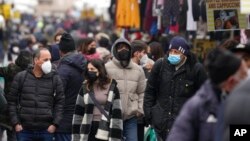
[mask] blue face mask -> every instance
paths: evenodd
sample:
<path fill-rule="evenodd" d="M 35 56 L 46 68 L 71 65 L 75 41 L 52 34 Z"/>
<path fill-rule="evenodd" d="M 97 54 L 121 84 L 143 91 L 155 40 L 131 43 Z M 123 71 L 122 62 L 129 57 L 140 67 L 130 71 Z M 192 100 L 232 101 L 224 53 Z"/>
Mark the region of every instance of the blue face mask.
<path fill-rule="evenodd" d="M 181 60 L 180 55 L 171 55 L 170 53 L 168 58 L 167 58 L 169 62 L 173 65 L 175 65 L 179 64 Z"/>

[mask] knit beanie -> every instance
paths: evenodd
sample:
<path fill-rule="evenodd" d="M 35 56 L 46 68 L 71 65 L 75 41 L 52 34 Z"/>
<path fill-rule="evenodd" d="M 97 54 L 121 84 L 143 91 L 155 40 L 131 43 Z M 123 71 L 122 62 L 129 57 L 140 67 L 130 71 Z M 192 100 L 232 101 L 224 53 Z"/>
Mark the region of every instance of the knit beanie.
<path fill-rule="evenodd" d="M 63 33 L 61 39 L 59 43 L 59 47 L 60 51 L 64 52 L 65 53 L 73 51 L 77 48 L 75 48 L 75 43 L 73 38 L 72 37 L 69 33 Z"/>
<path fill-rule="evenodd" d="M 177 36 L 173 38 L 172 38 L 170 42 L 169 49 L 175 49 L 180 51 L 185 55 L 187 55 L 189 51 L 190 48 L 187 41 L 182 37 L 181 36 Z"/>
<path fill-rule="evenodd" d="M 208 55 L 205 64 L 208 71 L 208 74 L 210 78 L 212 83 L 217 85 L 228 79 L 229 77 L 233 75 L 237 72 L 241 65 L 241 59 L 237 57 L 229 51 L 221 48 L 216 47 L 218 48 L 213 49 Z"/>

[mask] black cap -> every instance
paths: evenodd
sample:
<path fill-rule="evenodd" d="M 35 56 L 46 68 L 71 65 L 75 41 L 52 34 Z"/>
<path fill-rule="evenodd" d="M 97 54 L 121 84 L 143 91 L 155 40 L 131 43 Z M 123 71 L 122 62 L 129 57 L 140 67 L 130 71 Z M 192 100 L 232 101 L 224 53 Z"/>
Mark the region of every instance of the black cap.
<path fill-rule="evenodd" d="M 59 48 L 61 51 L 65 53 L 73 51 L 76 49 L 75 46 L 75 42 L 71 35 L 70 34 L 65 32 L 64 34 L 63 32 L 61 39 L 59 43 Z"/>
<path fill-rule="evenodd" d="M 208 71 L 208 74 L 211 80 L 211 82 L 217 85 L 226 80 L 232 75 L 236 73 L 240 67 L 241 65 L 241 59 L 235 56 L 234 54 L 227 50 L 220 48 L 214 48 L 208 55 L 206 61 L 206 67 Z"/>

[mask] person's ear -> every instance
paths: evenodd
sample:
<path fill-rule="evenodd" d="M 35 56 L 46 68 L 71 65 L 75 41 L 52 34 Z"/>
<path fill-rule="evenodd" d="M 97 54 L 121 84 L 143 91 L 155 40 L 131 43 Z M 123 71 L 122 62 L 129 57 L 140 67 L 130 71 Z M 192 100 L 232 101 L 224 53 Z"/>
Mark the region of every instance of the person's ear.
<path fill-rule="evenodd" d="M 34 64 L 37 64 L 38 60 L 39 62 L 38 58 L 34 58 L 33 61 Z"/>

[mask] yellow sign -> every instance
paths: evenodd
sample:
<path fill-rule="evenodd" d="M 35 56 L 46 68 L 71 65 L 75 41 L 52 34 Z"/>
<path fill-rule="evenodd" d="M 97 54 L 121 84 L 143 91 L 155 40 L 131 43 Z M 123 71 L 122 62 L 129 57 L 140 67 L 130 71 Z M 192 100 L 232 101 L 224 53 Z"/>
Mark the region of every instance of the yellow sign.
<path fill-rule="evenodd" d="M 14 11 L 13 14 L 13 18 L 16 19 L 21 19 L 21 13 L 18 11 Z"/>
<path fill-rule="evenodd" d="M 95 13 L 94 9 L 90 8 L 92 9 L 84 10 L 81 12 L 81 18 L 84 19 L 94 18 L 95 17 Z"/>
<path fill-rule="evenodd" d="M 210 50 L 216 47 L 216 43 L 217 42 L 203 39 L 196 39 L 194 42 L 194 47 L 192 48 L 192 52 L 195 53 L 200 61 L 203 61 Z"/>
<path fill-rule="evenodd" d="M 247 24 L 246 15 L 240 13 L 240 0 L 206 0 L 207 11 L 207 15 L 208 31 L 213 31 L 230 30 L 243 29 L 247 28 Z"/>

